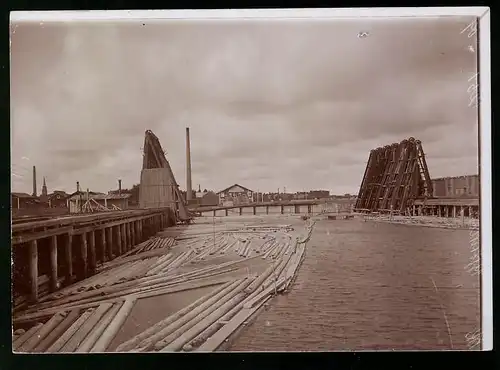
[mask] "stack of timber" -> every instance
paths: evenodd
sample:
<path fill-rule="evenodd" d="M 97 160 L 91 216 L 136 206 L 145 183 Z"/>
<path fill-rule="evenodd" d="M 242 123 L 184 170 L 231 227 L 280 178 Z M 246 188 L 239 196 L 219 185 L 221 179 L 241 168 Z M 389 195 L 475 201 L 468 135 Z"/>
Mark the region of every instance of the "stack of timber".
<path fill-rule="evenodd" d="M 156 237 L 138 245 L 131 254 L 114 259 L 96 275 L 45 297 L 36 305 L 14 314 L 13 343 L 15 352 L 139 352 L 216 351 L 242 325 L 276 294 L 286 291 L 292 283 L 303 259 L 307 243 L 314 227 L 314 223 L 306 225 L 305 232 L 291 234 L 289 226 L 269 228 L 267 233 L 262 233 L 267 229 L 249 226 L 220 229 L 215 232 L 204 225 L 191 225 L 175 242 L 171 236 Z M 109 347 L 120 329 L 130 316 L 135 304 L 142 299 L 194 290 L 209 287 L 210 292 L 183 308 L 169 315 L 140 333 L 120 343 L 114 348 Z"/>
<path fill-rule="evenodd" d="M 449 229 L 460 229 L 479 230 L 479 220 L 477 219 L 461 217 L 454 218 L 431 216 L 402 216 L 398 215 L 394 216 L 380 215 L 365 215 L 364 217 L 365 221 L 370 221 L 391 223 L 412 226 L 419 226 Z"/>

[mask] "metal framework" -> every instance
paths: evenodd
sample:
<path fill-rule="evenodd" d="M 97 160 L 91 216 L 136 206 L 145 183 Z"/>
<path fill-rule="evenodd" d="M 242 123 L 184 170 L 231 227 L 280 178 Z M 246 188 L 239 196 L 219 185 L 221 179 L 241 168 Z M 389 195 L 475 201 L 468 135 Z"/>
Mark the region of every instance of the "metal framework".
<path fill-rule="evenodd" d="M 405 214 L 417 198 L 430 198 L 433 193 L 432 185 L 421 142 L 412 138 L 398 143 L 371 150 L 354 209 L 357 212 L 379 212 L 384 213 L 391 212 Z"/>
<path fill-rule="evenodd" d="M 165 152 L 162 148 L 158 138 L 150 129 L 145 132 L 145 137 L 143 151 L 143 169 L 150 169 L 163 168 L 167 169 L 172 184 L 174 184 L 174 191 L 176 199 L 177 216 L 181 222 L 190 222 L 193 218 L 186 207 L 186 203 L 180 191 L 174 175 L 169 163 L 165 156 Z"/>

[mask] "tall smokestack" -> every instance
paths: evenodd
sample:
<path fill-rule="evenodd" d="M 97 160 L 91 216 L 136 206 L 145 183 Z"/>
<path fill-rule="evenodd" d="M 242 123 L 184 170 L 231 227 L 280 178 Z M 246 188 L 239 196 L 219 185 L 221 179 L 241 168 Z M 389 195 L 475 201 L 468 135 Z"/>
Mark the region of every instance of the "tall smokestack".
<path fill-rule="evenodd" d="M 191 167 L 190 146 L 190 138 L 189 129 L 187 126 L 186 131 L 186 183 L 186 200 L 188 201 L 192 199 L 192 191 L 191 172 Z"/>
<path fill-rule="evenodd" d="M 78 181 L 77 180 L 76 185 L 77 192 L 80 192 L 80 185 Z"/>
<path fill-rule="evenodd" d="M 32 195 L 36 197 L 37 195 L 37 189 L 36 172 L 36 166 L 33 166 L 33 193 Z"/>
<path fill-rule="evenodd" d="M 122 187 L 121 184 L 122 180 L 120 178 L 118 181 L 118 193 L 121 194 Z"/>

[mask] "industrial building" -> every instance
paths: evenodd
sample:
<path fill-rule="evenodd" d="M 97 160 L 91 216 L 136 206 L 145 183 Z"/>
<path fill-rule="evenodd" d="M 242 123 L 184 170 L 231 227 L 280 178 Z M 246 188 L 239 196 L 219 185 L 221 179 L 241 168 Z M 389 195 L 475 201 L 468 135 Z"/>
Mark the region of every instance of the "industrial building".
<path fill-rule="evenodd" d="M 219 203 L 225 205 L 229 206 L 241 204 L 247 204 L 252 202 L 254 192 L 251 190 L 238 184 L 235 184 L 217 193 L 217 195 L 219 198 Z"/>
<path fill-rule="evenodd" d="M 464 175 L 466 176 L 449 177 L 437 178 L 432 180 L 433 186 L 433 197 L 473 197 L 477 198 L 480 193 L 480 186 L 479 175 Z"/>

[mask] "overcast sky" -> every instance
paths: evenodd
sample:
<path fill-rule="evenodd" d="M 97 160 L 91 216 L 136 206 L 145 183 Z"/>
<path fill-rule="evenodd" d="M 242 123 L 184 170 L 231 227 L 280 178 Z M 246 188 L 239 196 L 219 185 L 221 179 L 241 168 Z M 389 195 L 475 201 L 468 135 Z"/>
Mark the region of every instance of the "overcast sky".
<path fill-rule="evenodd" d="M 468 79 L 476 73 L 475 38 L 461 32 L 471 21 L 470 17 L 435 19 L 376 20 L 280 21 L 131 21 L 127 23 L 18 23 L 11 26 L 12 181 L 13 191 L 32 192 L 32 165 L 37 167 L 39 193 L 45 175 L 49 192 L 56 190 L 74 191 L 78 180 L 84 189 L 106 192 L 117 187 L 117 179 L 123 179 L 123 187 L 130 187 L 140 180 L 144 131 L 149 128 L 158 136 L 180 186 L 185 190 L 185 128 L 190 127 L 191 135 L 193 188 L 220 190 L 237 183 L 256 191 L 327 189 L 334 193 L 357 193 L 370 149 L 400 141 L 411 136 L 422 140 L 431 177 L 453 176 L 478 173 L 478 139 L 477 110 L 469 106 Z M 368 37 L 358 37 L 359 32 L 366 32 Z"/>

